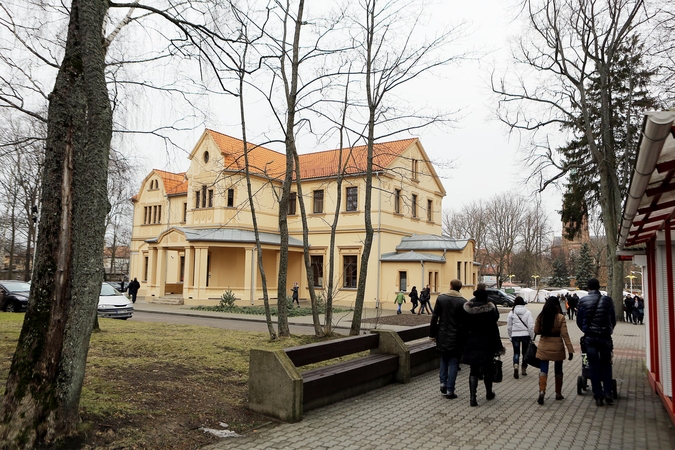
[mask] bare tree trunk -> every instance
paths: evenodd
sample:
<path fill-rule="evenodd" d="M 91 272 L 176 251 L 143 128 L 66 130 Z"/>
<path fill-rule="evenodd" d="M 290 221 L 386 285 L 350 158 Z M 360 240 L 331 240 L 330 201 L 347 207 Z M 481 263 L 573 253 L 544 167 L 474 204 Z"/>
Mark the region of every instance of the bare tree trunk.
<path fill-rule="evenodd" d="M 304 201 L 302 189 L 301 174 L 298 154 L 295 151 L 293 155 L 294 159 L 296 177 L 297 197 L 301 214 L 303 245 L 303 257 L 310 296 L 313 322 L 316 337 L 320 337 L 325 334 L 321 326 L 316 299 L 316 293 L 314 287 L 314 282 L 311 264 L 311 259 L 309 253 L 309 234 L 306 211 Z"/>
<path fill-rule="evenodd" d="M 99 1 L 73 0 L 64 57 L 58 73 L 54 89 L 50 96 L 45 166 L 42 183 L 42 210 L 30 304 L 10 369 L 0 415 L 0 438 L 3 448 L 33 448 L 52 445 L 59 440 L 75 433 L 79 422 L 79 403 L 89 343 L 100 289 L 105 217 L 109 208 L 106 192 L 108 158 L 112 129 L 111 111 L 104 72 L 105 51 L 102 30 L 109 3 Z"/>

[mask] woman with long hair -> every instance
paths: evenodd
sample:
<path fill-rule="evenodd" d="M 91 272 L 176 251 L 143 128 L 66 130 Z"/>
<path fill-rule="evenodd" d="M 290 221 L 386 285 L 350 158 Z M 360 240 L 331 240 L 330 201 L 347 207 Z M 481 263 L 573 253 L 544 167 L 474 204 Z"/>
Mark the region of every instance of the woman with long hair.
<path fill-rule="evenodd" d="M 531 340 L 534 338 L 534 320 L 532 315 L 525 305 L 523 297 L 517 296 L 514 302 L 514 306 L 511 312 L 509 312 L 507 320 L 507 328 L 509 337 L 512 343 L 514 352 L 513 357 L 513 367 L 515 380 L 519 378 L 519 363 L 521 351 L 524 357 Z M 522 366 L 522 375 L 526 376 L 527 365 L 523 357 Z"/>
<path fill-rule="evenodd" d="M 565 346 L 568 351 L 568 358 L 572 361 L 574 349 L 570 340 L 564 316 L 561 311 L 558 297 L 549 297 L 535 322 L 534 333 L 541 336 L 536 357 L 541 360 L 539 383 L 539 394 L 537 402 L 543 406 L 545 396 L 549 367 L 549 361 L 554 361 L 555 384 L 556 400 L 564 400 L 561 391 L 563 383 L 563 373 L 562 369 L 565 358 Z"/>

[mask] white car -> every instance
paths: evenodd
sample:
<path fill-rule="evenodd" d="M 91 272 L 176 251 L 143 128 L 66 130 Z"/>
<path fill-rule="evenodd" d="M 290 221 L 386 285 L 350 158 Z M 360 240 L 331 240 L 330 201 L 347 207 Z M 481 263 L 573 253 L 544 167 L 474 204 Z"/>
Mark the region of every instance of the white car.
<path fill-rule="evenodd" d="M 133 304 L 126 296 L 118 291 L 109 283 L 102 283 L 99 299 L 98 308 L 98 317 L 121 319 L 125 320 L 132 317 L 134 309 Z"/>

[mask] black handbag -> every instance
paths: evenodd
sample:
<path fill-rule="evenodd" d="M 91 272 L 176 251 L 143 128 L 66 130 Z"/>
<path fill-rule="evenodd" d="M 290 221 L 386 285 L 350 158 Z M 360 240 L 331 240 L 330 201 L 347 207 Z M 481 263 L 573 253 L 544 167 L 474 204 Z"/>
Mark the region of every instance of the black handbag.
<path fill-rule="evenodd" d="M 541 368 L 541 360 L 536 357 L 537 351 L 538 349 L 533 339 L 529 345 L 524 356 L 524 362 L 528 365 L 537 368 Z"/>
<path fill-rule="evenodd" d="M 503 378 L 503 370 L 502 365 L 503 363 L 499 357 L 498 358 L 493 360 L 493 377 L 492 381 L 496 383 L 498 383 L 502 382 Z"/>

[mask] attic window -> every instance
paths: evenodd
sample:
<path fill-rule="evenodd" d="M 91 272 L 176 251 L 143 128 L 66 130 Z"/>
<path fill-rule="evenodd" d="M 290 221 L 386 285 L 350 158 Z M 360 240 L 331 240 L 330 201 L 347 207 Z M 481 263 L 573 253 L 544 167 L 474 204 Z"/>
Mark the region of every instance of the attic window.
<path fill-rule="evenodd" d="M 208 151 L 205 151 L 203 155 L 203 159 L 204 163 L 208 163 L 209 161 L 210 156 Z"/>

